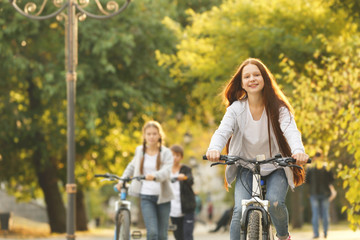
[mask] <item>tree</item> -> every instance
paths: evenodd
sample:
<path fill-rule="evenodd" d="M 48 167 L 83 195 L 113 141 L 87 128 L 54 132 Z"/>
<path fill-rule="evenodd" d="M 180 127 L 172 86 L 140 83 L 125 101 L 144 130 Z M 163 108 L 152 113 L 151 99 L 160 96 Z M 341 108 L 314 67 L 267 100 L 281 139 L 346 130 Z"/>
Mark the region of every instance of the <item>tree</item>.
<path fill-rule="evenodd" d="M 360 152 L 359 148 L 360 142 L 360 137 L 359 133 L 360 125 L 359 119 L 360 113 L 360 86 L 359 82 L 360 70 L 360 35 L 355 31 L 357 27 L 350 23 L 345 26 L 346 32 L 345 34 L 336 39 L 329 39 L 323 36 L 320 36 L 326 47 L 327 52 L 323 54 L 316 52 L 313 60 L 307 63 L 303 71 L 295 71 L 293 67 L 293 62 L 286 58 L 283 59 L 284 80 L 293 84 L 294 88 L 291 95 L 291 99 L 297 112 L 296 118 L 297 118 L 298 127 L 302 130 L 304 140 L 310 152 L 315 153 L 316 149 L 324 149 L 327 156 L 337 164 L 338 175 L 343 181 L 343 186 L 346 191 L 345 196 L 348 201 L 348 205 L 343 207 L 343 211 L 347 212 L 349 221 L 352 229 L 356 230 L 360 225 L 359 210 L 360 212 L 359 190 L 359 180 Z"/>
<path fill-rule="evenodd" d="M 261 0 L 254 1 L 240 0 L 225 1 L 218 7 L 214 7 L 210 10 L 202 13 L 197 13 L 191 10 L 187 10 L 191 24 L 184 29 L 179 23 L 168 18 L 164 22 L 178 37 L 179 42 L 176 54 L 168 54 L 158 51 L 157 56 L 159 64 L 169 69 L 170 75 L 186 89 L 189 113 L 194 116 L 200 116 L 203 123 L 213 127 L 212 121 L 219 121 L 223 114 L 223 109 L 219 104 L 219 93 L 227 80 L 229 80 L 237 65 L 249 57 L 256 57 L 261 59 L 275 74 L 284 91 L 288 93 L 292 88 L 292 82 L 280 78 L 283 74 L 280 62 L 283 58 L 292 59 L 292 71 L 302 72 L 309 59 L 313 60 L 314 64 L 320 64 L 320 58 L 312 59 L 314 54 L 330 57 L 331 53 L 327 51 L 328 45 L 324 43 L 323 38 L 332 39 L 345 34 L 350 30 L 354 33 L 354 25 L 348 25 L 346 19 L 348 15 L 345 11 L 333 11 L 333 2 L 315 1 L 297 1 L 273 0 L 269 1 Z M 301 208 L 293 208 L 293 216 L 300 216 Z M 310 130 L 307 126 L 301 125 L 299 129 L 303 132 Z M 298 199 L 301 195 L 299 188 L 294 199 Z M 309 146 L 310 140 L 304 138 L 305 145 Z M 302 226 L 302 222 L 294 224 L 297 228 Z"/>
<path fill-rule="evenodd" d="M 355 0 L 329 0 L 331 8 L 334 12 L 342 11 L 346 11 L 348 13 L 346 18 L 348 22 L 360 23 L 360 13 L 359 15 L 360 9 L 360 2 Z"/>
<path fill-rule="evenodd" d="M 313 54 L 316 49 L 321 49 L 322 45 L 321 41 L 316 37 L 319 32 L 327 36 L 335 36 L 340 33 L 345 22 L 343 18 L 344 13 L 339 13 L 335 15 L 323 1 L 301 1 L 291 2 L 283 0 L 264 1 L 231 0 L 223 2 L 219 7 L 214 7 L 210 10 L 202 13 L 197 13 L 191 10 L 187 11 L 192 24 L 183 29 L 179 23 L 168 18 L 163 21 L 169 28 L 173 30 L 178 39 L 177 52 L 173 54 L 168 54 L 158 51 L 157 56 L 159 60 L 159 64 L 169 69 L 170 75 L 187 90 L 188 105 L 194 115 L 201 115 L 207 120 L 209 115 L 214 115 L 218 121 L 222 114 L 218 108 L 218 95 L 224 84 L 235 70 L 237 65 L 250 56 L 260 58 L 275 74 L 280 72 L 278 65 L 280 53 L 296 61 L 296 65 L 299 69 Z M 206 109 L 198 106 L 207 105 Z"/>
<path fill-rule="evenodd" d="M 40 22 L 27 19 L 15 12 L 9 4 L 5 4 L 1 1 L 0 10 L 2 17 L 0 23 L 2 31 L 0 35 L 0 54 L 2 79 L 1 84 L 0 124 L 8 127 L 0 129 L 0 158 L 2 163 L 1 174 L 1 181 L 5 181 L 10 192 L 22 191 L 21 198 L 45 196 L 51 232 L 65 232 L 65 208 L 62 199 L 65 181 L 66 131 L 66 107 L 63 40 L 65 31 L 59 22 L 54 19 Z M 138 122 L 131 124 L 131 120 L 142 120 L 144 112 L 150 115 L 156 113 L 152 102 L 166 102 L 164 97 L 175 86 L 164 70 L 159 67 L 154 57 L 155 48 L 166 52 L 172 48 L 171 41 L 172 37 L 168 30 L 160 23 L 170 5 L 170 1 L 143 1 L 131 5 L 126 14 L 107 22 L 102 22 L 91 20 L 79 24 L 79 54 L 76 127 L 76 173 L 78 184 L 77 206 L 82 206 L 81 190 L 89 186 L 90 175 L 81 167 L 95 160 L 97 164 L 106 166 L 109 161 L 115 166 L 116 162 L 106 158 L 100 160 L 96 158 L 96 150 L 102 147 L 101 140 L 109 135 L 109 131 L 121 121 L 130 125 L 124 128 L 132 129 L 131 125 L 137 126 Z M 83 207 L 76 210 L 84 212 Z M 39 186 L 43 191 L 38 191 Z"/>
<path fill-rule="evenodd" d="M 55 39 L 61 35 L 46 24 L 28 20 L 14 12 L 9 4 L 0 6 L 3 17 L 0 21 L 2 31 L 0 35 L 0 46 L 1 50 L 0 57 L 2 63 L 0 69 L 2 74 L 1 89 L 1 104 L 0 108 L 1 114 L 0 121 L 2 126 L 8 126 L 1 129 L 0 138 L 2 148 L 0 153 L 2 161 L 1 180 L 6 180 L 8 189 L 12 192 L 21 191 L 23 197 L 33 197 L 39 193 L 36 188 L 40 187 L 46 203 L 51 230 L 55 232 L 62 232 L 65 228 L 65 209 L 58 183 L 58 173 L 63 154 L 65 135 L 55 128 L 57 121 L 63 119 L 61 112 L 61 104 L 57 104 L 60 108 L 52 108 L 65 94 L 53 94 L 57 89 L 65 85 L 64 82 L 56 82 L 55 79 L 62 77 L 61 71 L 52 71 L 62 64 L 58 62 L 59 54 L 49 54 L 52 47 L 59 48 L 58 41 Z M 50 35 L 50 40 L 34 36 L 42 34 Z"/>
<path fill-rule="evenodd" d="M 165 15 L 175 19 L 181 18 L 183 9 L 190 6 L 194 9 L 206 9 L 215 4 L 216 0 L 179 2 L 164 0 L 155 1 L 146 0 L 133 2 L 123 14 L 107 21 L 101 21 L 90 19 L 79 23 L 79 58 L 77 86 L 76 125 L 76 178 L 78 186 L 77 201 L 77 223 L 87 223 L 82 195 L 88 188 L 97 186 L 92 180 L 94 171 L 107 171 L 120 172 L 129 160 L 141 134 L 139 130 L 144 120 L 162 115 L 163 111 L 158 109 L 157 104 L 176 109 L 166 113 L 173 115 L 185 108 L 180 104 L 186 104 L 176 90 L 177 86 L 163 68 L 159 67 L 155 58 L 155 50 L 169 53 L 174 50 L 175 37 L 161 22 Z M 9 191 L 24 200 L 37 197 L 45 196 L 51 230 L 53 232 L 65 232 L 65 209 L 62 197 L 66 180 L 66 108 L 64 60 L 64 24 L 53 19 L 45 21 L 32 21 L 16 13 L 8 2 L 0 0 L 1 25 L 0 42 L 0 71 L 2 75 L 0 103 L 0 124 L 8 127 L 0 130 L 0 160 L 3 166 L 0 170 L 1 181 L 6 181 Z M 77 224 L 77 230 L 86 229 L 86 226 Z"/>

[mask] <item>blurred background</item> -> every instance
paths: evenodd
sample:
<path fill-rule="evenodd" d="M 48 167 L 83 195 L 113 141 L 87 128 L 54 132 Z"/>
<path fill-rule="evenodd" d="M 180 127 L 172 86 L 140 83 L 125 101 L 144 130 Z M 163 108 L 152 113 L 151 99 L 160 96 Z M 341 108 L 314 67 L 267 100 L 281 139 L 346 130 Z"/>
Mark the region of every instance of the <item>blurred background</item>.
<path fill-rule="evenodd" d="M 153 119 L 161 122 L 166 134 L 165 145 L 180 144 L 185 148 L 185 163 L 193 168 L 196 189 L 202 201 L 201 219 L 207 222 L 208 206 L 212 203 L 214 219 L 218 219 L 224 211 L 233 205 L 233 191 L 226 192 L 223 186 L 224 167 L 210 168 L 209 163 L 201 159 L 225 111 L 220 94 L 223 87 L 233 74 L 240 63 L 248 57 L 260 58 L 271 70 L 295 109 L 295 118 L 302 135 L 305 148 L 311 157 L 321 148 L 328 165 L 336 176 L 335 185 L 338 194 L 331 206 L 331 223 L 345 222 L 353 231 L 360 227 L 360 14 L 360 2 L 356 0 L 299 0 L 295 1 L 275 0 L 191 0 L 184 1 L 164 0 L 134 0 L 123 13 L 109 20 L 88 19 L 79 22 L 75 128 L 76 154 L 75 158 L 76 198 L 76 231 L 85 231 L 93 227 L 109 227 L 113 225 L 113 204 L 116 197 L 111 184 L 94 179 L 94 174 L 107 172 L 121 175 L 125 167 L 132 158 L 136 146 L 142 143 L 141 128 L 145 121 Z M 47 224 L 50 233 L 62 233 L 66 231 L 66 135 L 67 123 L 65 67 L 64 23 L 55 19 L 36 21 L 25 18 L 16 12 L 8 1 L 0 0 L 0 212 L 3 231 L 8 221 L 12 228 L 17 217 Z M 303 185 L 287 195 L 291 227 L 298 228 L 310 222 L 311 214 L 307 185 Z M 141 226 L 141 217 L 137 207 L 137 200 L 133 199 L 133 223 Z M 25 5 L 26 0 L 19 0 L 19 4 Z"/>

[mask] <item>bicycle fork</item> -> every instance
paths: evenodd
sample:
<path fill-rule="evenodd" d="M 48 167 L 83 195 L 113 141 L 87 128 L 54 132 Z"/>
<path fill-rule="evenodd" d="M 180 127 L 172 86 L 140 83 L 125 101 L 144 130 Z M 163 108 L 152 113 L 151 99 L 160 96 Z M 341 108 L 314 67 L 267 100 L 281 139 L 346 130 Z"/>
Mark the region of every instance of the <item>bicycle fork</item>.
<path fill-rule="evenodd" d="M 115 219 L 115 226 L 119 226 L 119 217 L 118 217 L 121 211 L 128 211 L 130 213 L 131 202 L 126 200 L 119 200 L 115 202 L 115 214 L 116 212 Z M 117 229 L 115 228 L 114 236 L 114 240 L 115 240 L 119 239 L 118 233 L 119 235 L 119 229 Z M 130 240 L 130 235 L 129 238 Z M 130 217 L 130 214 L 129 215 Z"/>
<path fill-rule="evenodd" d="M 250 212 L 254 211 L 258 211 L 261 213 L 262 237 L 264 240 L 268 238 L 270 227 L 270 222 L 268 216 L 269 200 L 261 200 L 261 181 L 260 169 L 256 169 L 253 174 L 252 193 L 252 199 L 246 199 L 242 200 L 242 209 L 241 228 L 240 233 L 241 239 L 246 239 L 248 222 Z M 256 168 L 259 166 L 254 166 Z"/>

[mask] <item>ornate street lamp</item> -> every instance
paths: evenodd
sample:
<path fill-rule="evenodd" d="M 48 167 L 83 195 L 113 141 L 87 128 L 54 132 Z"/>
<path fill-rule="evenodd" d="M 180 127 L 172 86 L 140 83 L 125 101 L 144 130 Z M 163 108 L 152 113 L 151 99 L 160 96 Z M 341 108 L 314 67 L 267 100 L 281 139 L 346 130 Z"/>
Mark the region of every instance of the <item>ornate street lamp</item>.
<path fill-rule="evenodd" d="M 59 21 L 64 20 L 65 24 L 65 51 L 67 94 L 67 180 L 66 189 L 68 196 L 67 219 L 67 239 L 75 239 L 75 200 L 76 188 L 74 172 L 75 152 L 75 115 L 76 83 L 77 75 L 76 70 L 78 59 L 77 39 L 78 33 L 78 20 L 83 21 L 88 17 L 98 19 L 103 19 L 110 18 L 124 11 L 129 4 L 131 0 L 122 0 L 123 3 L 119 5 L 115 0 L 52 0 L 52 4 L 51 8 L 55 9 L 53 13 L 42 16 L 45 8 L 48 4 L 48 0 L 36 0 L 30 1 L 20 7 L 17 2 L 21 3 L 24 1 L 13 0 L 9 0 L 13 7 L 22 15 L 31 19 L 38 20 L 45 20 L 54 17 Z M 99 11 L 98 15 L 85 10 L 91 3 Z M 103 6 L 105 1 L 106 2 L 105 9 Z M 43 2 L 40 4 L 36 3 Z"/>

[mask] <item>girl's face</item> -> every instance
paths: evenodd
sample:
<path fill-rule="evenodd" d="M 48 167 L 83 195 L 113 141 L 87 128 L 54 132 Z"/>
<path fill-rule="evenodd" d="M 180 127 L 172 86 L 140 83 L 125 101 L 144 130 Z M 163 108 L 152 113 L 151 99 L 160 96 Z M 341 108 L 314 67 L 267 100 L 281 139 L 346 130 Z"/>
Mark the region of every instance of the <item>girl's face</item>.
<path fill-rule="evenodd" d="M 252 64 L 248 64 L 243 68 L 242 75 L 242 86 L 245 91 L 249 94 L 256 94 L 261 93 L 264 87 L 264 81 L 261 73 L 259 69 L 256 65 Z"/>
<path fill-rule="evenodd" d="M 174 160 L 174 165 L 176 165 L 180 164 L 180 163 L 182 159 L 183 158 L 181 154 L 173 151 L 172 152 Z"/>
<path fill-rule="evenodd" d="M 150 126 L 151 127 L 147 127 L 144 132 L 144 136 L 145 140 L 148 145 L 156 145 L 159 141 L 161 137 L 161 136 L 158 129 L 156 127 Z"/>

